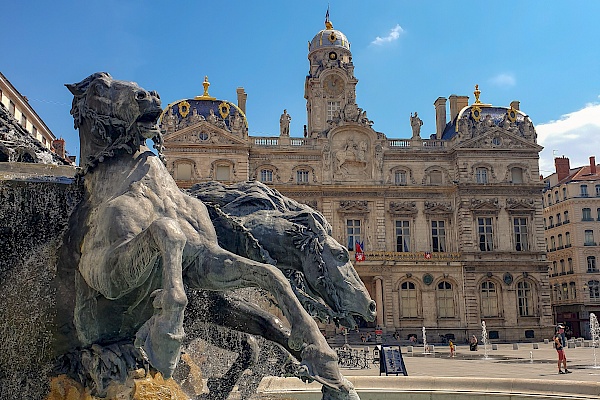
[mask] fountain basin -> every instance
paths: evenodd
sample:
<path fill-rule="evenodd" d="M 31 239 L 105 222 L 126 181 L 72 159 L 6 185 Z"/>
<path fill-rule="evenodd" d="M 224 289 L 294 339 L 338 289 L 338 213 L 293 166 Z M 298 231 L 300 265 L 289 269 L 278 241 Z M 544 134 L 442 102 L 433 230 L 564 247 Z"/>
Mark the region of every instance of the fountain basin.
<path fill-rule="evenodd" d="M 352 382 L 360 396 L 361 400 L 393 400 L 397 399 L 408 400 L 453 400 L 466 398 L 470 400 L 487 400 L 491 398 L 506 399 L 600 399 L 600 383 L 580 381 L 559 381 L 532 379 L 446 377 L 402 376 L 355 376 L 346 378 Z M 305 384 L 294 378 L 266 377 L 261 382 L 257 392 L 263 397 L 270 399 L 293 399 L 304 400 L 321 399 L 321 384 Z"/>

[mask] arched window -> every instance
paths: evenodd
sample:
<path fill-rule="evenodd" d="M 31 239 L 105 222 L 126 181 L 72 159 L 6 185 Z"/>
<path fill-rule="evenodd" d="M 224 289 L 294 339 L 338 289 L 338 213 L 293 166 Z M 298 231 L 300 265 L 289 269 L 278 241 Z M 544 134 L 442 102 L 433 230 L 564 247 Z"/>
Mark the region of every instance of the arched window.
<path fill-rule="evenodd" d="M 188 181 L 192 179 L 192 165 L 188 163 L 182 162 L 181 162 L 176 165 L 175 175 L 175 179 L 178 180 L 184 180 Z"/>
<path fill-rule="evenodd" d="M 414 282 L 403 282 L 400 287 L 400 309 L 401 317 L 406 318 L 414 318 L 418 316 L 417 291 Z"/>
<path fill-rule="evenodd" d="M 496 285 L 491 281 L 484 281 L 481 285 L 481 307 L 482 317 L 498 317 L 498 294 L 496 290 Z"/>
<path fill-rule="evenodd" d="M 565 235 L 565 245 L 568 247 L 572 246 L 571 245 L 570 232 L 566 232 Z"/>
<path fill-rule="evenodd" d="M 571 274 L 572 273 L 574 272 L 573 267 L 573 262 L 572 258 L 568 258 L 567 260 L 568 266 L 568 270 Z"/>
<path fill-rule="evenodd" d="M 273 171 L 270 169 L 262 169 L 260 172 L 260 181 L 263 182 L 273 182 Z"/>
<path fill-rule="evenodd" d="M 430 172 L 429 177 L 430 181 L 430 185 L 441 185 L 442 183 L 442 172 L 440 171 L 435 170 Z"/>
<path fill-rule="evenodd" d="M 407 175 L 406 171 L 402 170 L 398 170 L 394 172 L 394 184 L 397 185 L 406 185 L 407 183 Z"/>
<path fill-rule="evenodd" d="M 564 223 L 568 223 L 570 222 L 569 217 L 569 213 L 568 211 L 564 211 Z"/>
<path fill-rule="evenodd" d="M 517 286 L 518 310 L 520 316 L 524 317 L 533 315 L 533 299 L 532 286 L 530 282 L 526 281 L 520 281 Z"/>
<path fill-rule="evenodd" d="M 567 198 L 567 189 L 564 187 L 562 188 L 563 200 L 566 200 Z"/>
<path fill-rule="evenodd" d="M 577 297 L 576 286 L 575 282 L 570 282 L 569 285 L 570 298 L 572 299 L 576 299 Z"/>
<path fill-rule="evenodd" d="M 511 179 L 512 183 L 518 184 L 519 183 L 523 183 L 523 171 L 522 169 L 518 167 L 515 167 L 511 169 Z"/>
<path fill-rule="evenodd" d="M 568 300 L 569 298 L 568 285 L 566 282 L 562 284 L 562 289 L 561 287 L 563 294 L 563 300 Z"/>
<path fill-rule="evenodd" d="M 559 249 L 562 248 L 563 248 L 563 236 L 564 235 L 560 234 L 558 236 L 558 245 Z"/>
<path fill-rule="evenodd" d="M 590 299 L 600 299 L 600 281 L 596 280 L 591 280 L 587 282 L 589 283 L 588 284 Z"/>
<path fill-rule="evenodd" d="M 476 182 L 480 184 L 487 184 L 488 182 L 488 169 L 484 167 L 477 167 L 475 173 L 476 171 Z"/>
<path fill-rule="evenodd" d="M 549 218 L 549 228 L 555 227 L 554 226 L 554 218 L 555 217 L 551 216 Z"/>
<path fill-rule="evenodd" d="M 452 284 L 446 281 L 443 281 L 438 284 L 436 293 L 437 297 L 438 311 L 438 318 L 450 318 L 455 316 L 454 295 L 453 291 Z"/>
<path fill-rule="evenodd" d="M 309 181 L 309 171 L 304 169 L 300 169 L 296 171 L 296 181 L 298 184 L 302 184 L 310 182 Z"/>
<path fill-rule="evenodd" d="M 560 263 L 561 274 L 565 274 L 566 273 L 565 266 L 565 261 L 566 260 L 562 259 L 561 258 Z"/>

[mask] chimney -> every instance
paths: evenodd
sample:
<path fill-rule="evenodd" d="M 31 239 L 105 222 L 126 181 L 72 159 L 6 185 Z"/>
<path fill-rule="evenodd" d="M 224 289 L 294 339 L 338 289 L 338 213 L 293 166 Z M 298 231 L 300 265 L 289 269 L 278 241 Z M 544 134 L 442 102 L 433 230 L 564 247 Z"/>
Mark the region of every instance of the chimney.
<path fill-rule="evenodd" d="M 464 107 L 468 106 L 468 101 L 469 97 L 467 96 L 458 96 L 453 94 L 449 97 L 450 103 L 450 112 L 451 114 L 450 121 L 454 121 L 458 114 Z"/>
<path fill-rule="evenodd" d="M 520 102 L 516 100 L 515 100 L 510 103 L 510 107 L 516 110 L 520 110 Z"/>
<path fill-rule="evenodd" d="M 65 158 L 66 158 L 65 144 L 65 140 L 61 138 L 59 139 L 55 139 L 52 144 L 54 148 L 56 154 L 57 154 L 64 159 Z"/>
<path fill-rule="evenodd" d="M 434 103 L 435 110 L 436 116 L 436 139 L 441 139 L 447 122 L 446 119 L 446 105 L 447 99 L 443 97 L 439 97 Z"/>
<path fill-rule="evenodd" d="M 590 163 L 590 173 L 592 174 L 596 174 L 597 172 L 595 157 L 596 156 L 591 156 L 589 157 Z"/>
<path fill-rule="evenodd" d="M 559 157 L 555 158 L 555 165 L 557 176 L 558 181 L 560 181 L 570 175 L 570 165 L 569 158 L 562 156 L 563 157 Z"/>
<path fill-rule="evenodd" d="M 247 95 L 245 92 L 243 87 L 238 87 L 236 90 L 237 94 L 237 98 L 238 106 L 242 111 L 245 115 L 246 113 L 246 103 Z"/>

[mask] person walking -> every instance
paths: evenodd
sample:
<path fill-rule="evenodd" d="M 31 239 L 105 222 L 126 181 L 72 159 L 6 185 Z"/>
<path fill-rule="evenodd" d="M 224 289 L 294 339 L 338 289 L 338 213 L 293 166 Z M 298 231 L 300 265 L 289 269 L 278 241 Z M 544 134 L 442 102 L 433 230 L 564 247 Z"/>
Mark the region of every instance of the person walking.
<path fill-rule="evenodd" d="M 558 369 L 558 374 L 567 374 L 572 372 L 567 369 L 567 361 L 564 349 L 566 345 L 564 341 L 564 326 L 559 324 L 557 328 L 553 339 L 554 341 L 555 348 L 558 354 L 558 363 L 557 361 Z M 564 369 L 564 372 L 561 368 L 561 362 Z"/>

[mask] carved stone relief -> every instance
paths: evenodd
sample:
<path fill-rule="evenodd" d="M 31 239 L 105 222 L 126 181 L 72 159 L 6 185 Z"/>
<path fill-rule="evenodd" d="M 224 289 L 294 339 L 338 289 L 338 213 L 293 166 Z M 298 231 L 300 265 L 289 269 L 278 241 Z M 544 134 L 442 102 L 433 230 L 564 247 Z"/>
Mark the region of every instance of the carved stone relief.
<path fill-rule="evenodd" d="M 405 202 L 397 201 L 392 201 L 389 205 L 389 212 L 393 214 L 412 215 L 419 213 L 416 206 L 416 202 L 412 201 L 403 201 Z"/>
<path fill-rule="evenodd" d="M 365 200 L 344 200 L 339 202 L 339 212 L 346 212 L 344 213 L 353 212 L 368 212 L 368 202 Z"/>

